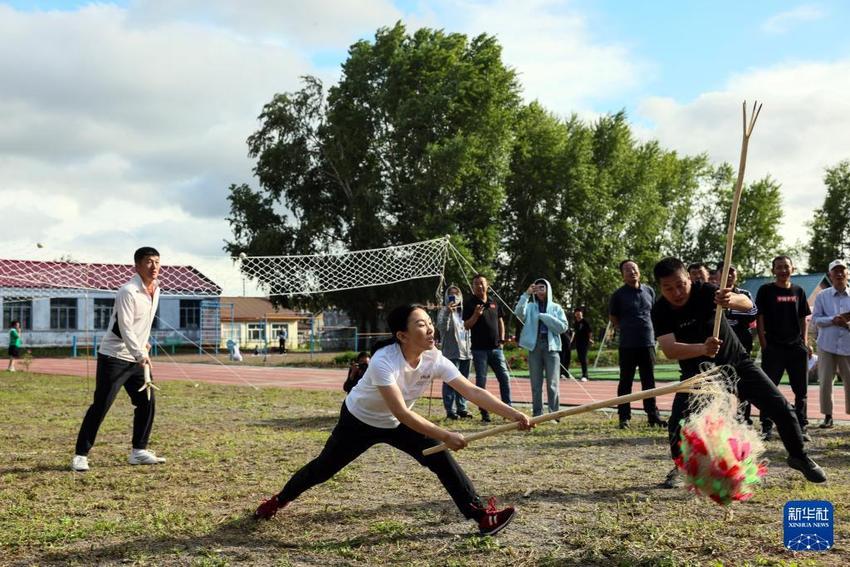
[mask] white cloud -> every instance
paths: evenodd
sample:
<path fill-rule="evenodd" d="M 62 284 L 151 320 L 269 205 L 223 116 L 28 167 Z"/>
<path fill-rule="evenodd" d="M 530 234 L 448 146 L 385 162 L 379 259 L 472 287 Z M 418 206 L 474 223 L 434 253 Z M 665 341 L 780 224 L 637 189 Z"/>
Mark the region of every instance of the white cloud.
<path fill-rule="evenodd" d="M 442 4 L 447 12 L 462 15 L 462 19 L 453 23 L 453 27 L 471 35 L 486 33 L 496 36 L 503 47 L 503 61 L 517 70 L 527 100 L 540 100 L 542 105 L 564 116 L 575 111 L 583 115 L 593 115 L 592 100 L 620 94 L 637 86 L 651 70 L 649 63 L 636 58 L 626 45 L 601 43 L 593 39 L 589 23 L 579 10 L 566 3 L 553 0 L 498 0 L 487 3 L 464 0 L 446 0 Z"/>
<path fill-rule="evenodd" d="M 784 219 L 783 233 L 787 242 L 808 239 L 804 223 L 809 220 L 814 209 L 821 206 L 826 191 L 823 183 L 824 169 L 850 157 L 850 99 L 846 95 L 850 87 L 850 59 L 828 63 L 800 62 L 751 71 L 732 77 L 722 90 L 703 94 L 684 105 L 667 98 L 649 98 L 640 105 L 638 113 L 655 123 L 653 135 L 665 145 L 690 154 L 706 151 L 714 162 L 727 161 L 737 168 L 740 152 L 742 128 L 741 102 L 757 99 L 764 104 L 749 146 L 745 181 L 750 182 L 769 174 L 782 184 Z"/>
<path fill-rule="evenodd" d="M 130 11 L 132 24 L 144 25 L 168 23 L 177 20 L 226 28 L 248 37 L 261 37 L 293 47 L 306 46 L 336 49 L 345 49 L 352 43 L 354 35 L 370 35 L 379 27 L 390 26 L 402 16 L 389 0 L 359 0 L 355 2 L 334 0 L 243 0 L 239 2 L 227 0 L 135 0 Z"/>
<path fill-rule="evenodd" d="M 804 4 L 789 10 L 775 14 L 770 17 L 762 23 L 761 27 L 762 31 L 771 34 L 783 34 L 790 30 L 791 28 L 803 23 L 822 19 L 825 15 L 824 11 L 820 8 L 814 5 Z"/>
<path fill-rule="evenodd" d="M 230 232 L 226 222 L 228 184 L 253 181 L 245 140 L 257 127 L 256 116 L 274 93 L 298 89 L 300 75 L 315 72 L 304 52 L 267 41 L 251 41 L 222 28 L 185 21 L 151 21 L 142 26 L 133 20 L 139 13 L 107 5 L 90 5 L 75 11 L 21 12 L 0 4 L 0 76 L 4 77 L 0 100 L 0 197 L 4 204 L 6 256 L 55 258 L 68 253 L 81 260 L 123 261 L 141 241 L 170 245 L 198 255 L 217 255 Z M 34 242 L 45 242 L 45 249 L 37 250 Z"/>

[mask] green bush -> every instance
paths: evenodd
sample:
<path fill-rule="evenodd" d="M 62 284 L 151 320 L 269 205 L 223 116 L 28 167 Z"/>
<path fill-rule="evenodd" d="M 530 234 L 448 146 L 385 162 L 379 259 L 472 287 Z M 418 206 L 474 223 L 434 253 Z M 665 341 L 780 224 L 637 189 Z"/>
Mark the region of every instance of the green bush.
<path fill-rule="evenodd" d="M 347 351 L 336 355 L 333 359 L 333 364 L 336 366 L 348 366 L 356 360 L 358 352 L 353 351 Z"/>

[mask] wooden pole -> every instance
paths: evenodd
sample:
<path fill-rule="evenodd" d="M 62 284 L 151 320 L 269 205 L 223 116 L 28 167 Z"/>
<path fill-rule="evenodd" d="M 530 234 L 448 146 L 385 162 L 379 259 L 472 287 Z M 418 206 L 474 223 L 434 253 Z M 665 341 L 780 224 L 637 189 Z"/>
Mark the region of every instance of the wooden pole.
<path fill-rule="evenodd" d="M 720 288 L 724 290 L 727 286 L 729 269 L 731 264 L 734 239 L 739 205 L 742 193 L 748 146 L 749 139 L 752 133 L 762 105 L 754 101 L 753 112 L 748 121 L 747 114 L 747 105 L 745 100 L 743 106 L 743 134 L 738 173 L 732 205 L 730 212 L 723 266 L 720 283 Z M 718 337 L 723 310 L 719 304 L 716 308 L 712 337 Z"/>
<path fill-rule="evenodd" d="M 534 417 L 530 421 L 535 424 L 560 418 L 590 412 L 595 410 L 619 405 L 625 403 L 682 391 L 693 392 L 699 385 L 712 377 L 722 373 L 721 367 L 716 367 L 683 381 L 643 391 L 578 406 Z M 519 425 L 517 422 L 512 422 L 465 436 L 467 443 L 517 429 Z M 447 447 L 444 443 L 422 451 L 425 456 L 444 451 Z"/>

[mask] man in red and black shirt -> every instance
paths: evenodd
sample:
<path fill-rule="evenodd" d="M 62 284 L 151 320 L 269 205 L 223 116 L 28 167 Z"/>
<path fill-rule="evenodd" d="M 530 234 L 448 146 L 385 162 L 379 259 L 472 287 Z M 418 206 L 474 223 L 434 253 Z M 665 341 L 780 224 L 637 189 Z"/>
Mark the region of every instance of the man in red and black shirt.
<path fill-rule="evenodd" d="M 794 408 L 801 427 L 805 435 L 808 422 L 807 415 L 807 362 L 813 351 L 807 344 L 808 324 L 807 317 L 811 314 L 805 291 L 798 286 L 791 283 L 791 275 L 794 269 L 791 259 L 784 255 L 773 258 L 772 271 L 776 281 L 761 286 L 757 293 L 756 304 L 758 311 L 757 325 L 759 342 L 762 349 L 762 369 L 777 386 L 786 371 L 795 397 Z M 762 435 L 767 441 L 772 435 L 772 423 L 770 419 L 762 417 Z"/>

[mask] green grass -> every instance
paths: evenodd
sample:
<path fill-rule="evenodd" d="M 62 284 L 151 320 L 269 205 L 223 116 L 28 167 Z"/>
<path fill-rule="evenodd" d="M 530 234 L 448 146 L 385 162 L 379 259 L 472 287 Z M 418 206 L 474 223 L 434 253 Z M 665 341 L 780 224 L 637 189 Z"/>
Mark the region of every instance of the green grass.
<path fill-rule="evenodd" d="M 126 464 L 133 408 L 122 393 L 107 417 L 90 458 L 92 471 L 82 475 L 67 470 L 77 429 L 91 397 L 92 379 L 0 373 L 0 445 L 4 457 L 0 472 L 0 565 L 384 565 L 845 565 L 850 563 L 850 442 L 843 426 L 827 432 L 816 431 L 811 453 L 831 475 L 827 485 L 813 486 L 785 466 L 781 444 L 771 443 L 768 456 L 773 463 L 767 481 L 752 501 L 726 510 L 681 491 L 658 488 L 670 466 L 664 434 L 643 427 L 623 432 L 602 413 L 567 418 L 558 425 L 546 423 L 530 434 L 513 433 L 475 443 L 456 455 L 481 493 L 518 506 L 519 515 L 498 537 L 479 537 L 471 522 L 464 521 L 435 478 L 405 455 L 385 446 L 375 447 L 332 480 L 308 492 L 271 522 L 256 523 L 249 517 L 259 500 L 277 492 L 292 472 L 318 453 L 336 420 L 342 393 L 249 388 L 172 382 L 162 383 L 151 447 L 170 460 L 160 467 L 131 467 Z M 825 554 L 793 554 L 782 547 L 781 509 L 788 499 L 826 499 L 836 504 L 836 548 Z M 449 424 L 469 432 L 479 429 L 478 421 Z"/>

